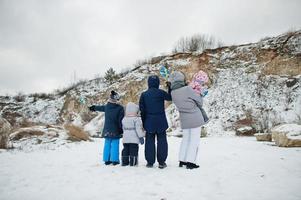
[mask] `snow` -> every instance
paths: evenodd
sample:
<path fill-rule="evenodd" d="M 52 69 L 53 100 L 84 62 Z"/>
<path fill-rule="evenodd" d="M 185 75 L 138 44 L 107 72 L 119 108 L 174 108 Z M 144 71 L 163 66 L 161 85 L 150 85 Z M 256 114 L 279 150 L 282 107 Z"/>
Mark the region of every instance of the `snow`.
<path fill-rule="evenodd" d="M 145 167 L 144 154 L 143 155 L 144 146 L 140 148 L 139 167 L 104 166 L 101 161 L 103 143 L 102 139 L 98 139 L 93 142 L 69 143 L 54 150 L 39 149 L 28 153 L 17 150 L 0 152 L 0 196 L 2 200 L 27 199 L 33 200 L 38 199 L 70 199 L 74 200 L 117 199 L 165 199 L 180 200 L 191 199 L 256 200 L 270 200 L 278 199 L 297 200 L 301 199 L 300 185 L 301 181 L 301 148 L 278 148 L 265 142 L 261 143 L 256 142 L 254 137 L 213 137 L 200 139 L 199 169 L 191 170 L 178 167 L 177 156 L 181 138 L 168 137 L 169 145 L 169 156 L 167 161 L 168 167 L 162 170 L 156 167 L 151 169 Z"/>

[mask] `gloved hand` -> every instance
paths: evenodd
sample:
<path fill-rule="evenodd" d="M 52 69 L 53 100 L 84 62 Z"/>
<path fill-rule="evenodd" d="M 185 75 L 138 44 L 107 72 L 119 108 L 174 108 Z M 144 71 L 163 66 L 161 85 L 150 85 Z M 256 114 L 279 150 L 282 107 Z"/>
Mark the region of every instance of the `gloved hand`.
<path fill-rule="evenodd" d="M 95 105 L 93 105 L 89 107 L 89 110 L 93 112 L 97 110 L 95 110 Z"/>
<path fill-rule="evenodd" d="M 142 137 L 138 139 L 140 140 L 139 141 L 142 146 L 144 143 L 144 138 Z"/>

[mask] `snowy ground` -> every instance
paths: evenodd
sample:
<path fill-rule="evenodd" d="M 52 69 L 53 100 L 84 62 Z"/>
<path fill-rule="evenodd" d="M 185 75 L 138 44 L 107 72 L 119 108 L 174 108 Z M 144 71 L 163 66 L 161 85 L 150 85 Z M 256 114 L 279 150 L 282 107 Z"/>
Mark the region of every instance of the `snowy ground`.
<path fill-rule="evenodd" d="M 151 169 L 145 167 L 143 152 L 144 148 L 140 148 L 140 167 L 105 166 L 101 162 L 102 139 L 91 142 L 67 144 L 55 150 L 38 150 L 26 153 L 17 150 L 6 152 L 0 152 L 0 200 L 16 199 L 31 200 L 50 199 L 48 200 L 70 199 L 74 200 L 117 199 L 145 200 L 150 199 L 158 200 L 163 199 L 173 200 L 194 199 L 252 200 L 273 199 L 301 200 L 301 148 L 280 148 L 264 143 L 255 142 L 255 138 L 227 137 L 213 137 L 201 139 L 199 160 L 200 168 L 196 170 L 189 170 L 178 167 L 177 156 L 181 138 L 169 137 L 169 147 L 168 168 L 161 170 L 156 167 Z"/>

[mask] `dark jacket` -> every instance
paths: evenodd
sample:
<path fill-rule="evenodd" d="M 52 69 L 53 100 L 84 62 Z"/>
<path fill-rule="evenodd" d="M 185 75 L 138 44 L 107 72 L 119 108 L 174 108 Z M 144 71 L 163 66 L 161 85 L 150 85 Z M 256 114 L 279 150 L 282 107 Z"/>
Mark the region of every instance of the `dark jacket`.
<path fill-rule="evenodd" d="M 124 116 L 124 109 L 121 105 L 114 103 L 109 102 L 105 105 L 99 106 L 95 106 L 95 111 L 105 112 L 105 119 L 103 131 L 102 133 L 104 138 L 121 138 L 122 136 L 123 131 L 122 126 L 122 120 Z"/>
<path fill-rule="evenodd" d="M 157 132 L 158 133 L 166 131 L 168 127 L 168 125 L 165 113 L 164 101 L 171 101 L 172 99 L 171 100 L 170 87 L 168 93 L 160 89 L 159 88 L 160 81 L 158 76 L 150 76 L 148 79 L 148 85 L 149 89 L 141 94 L 139 104 L 143 125 L 146 132 L 151 133 Z"/>

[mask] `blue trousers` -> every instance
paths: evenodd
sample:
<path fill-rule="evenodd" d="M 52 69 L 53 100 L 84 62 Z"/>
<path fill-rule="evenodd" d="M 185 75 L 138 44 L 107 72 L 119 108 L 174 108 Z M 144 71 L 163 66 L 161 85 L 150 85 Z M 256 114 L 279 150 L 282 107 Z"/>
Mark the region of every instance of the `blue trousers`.
<path fill-rule="evenodd" d="M 163 132 L 159 133 L 146 133 L 145 150 L 145 157 L 148 164 L 154 164 L 156 160 L 156 148 L 155 139 L 157 136 L 157 161 L 161 164 L 165 163 L 166 160 L 168 155 L 168 145 L 167 141 L 166 132 Z"/>
<path fill-rule="evenodd" d="M 119 158 L 119 143 L 120 139 L 118 138 L 116 139 L 115 137 L 114 139 L 110 138 L 105 138 L 105 141 L 103 153 L 103 161 L 105 162 L 109 161 L 113 162 L 117 162 L 120 163 Z"/>

